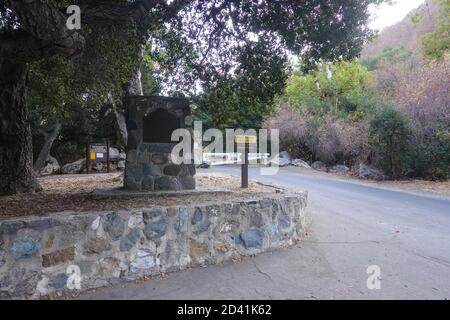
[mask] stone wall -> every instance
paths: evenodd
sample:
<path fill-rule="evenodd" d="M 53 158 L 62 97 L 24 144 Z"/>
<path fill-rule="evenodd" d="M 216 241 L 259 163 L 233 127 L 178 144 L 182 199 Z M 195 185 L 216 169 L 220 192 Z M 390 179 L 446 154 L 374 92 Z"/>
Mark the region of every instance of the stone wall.
<path fill-rule="evenodd" d="M 159 207 L 108 212 L 62 213 L 39 217 L 9 219 L 0 221 L 0 298 L 20 297 L 35 298 L 56 291 L 82 290 L 109 285 L 123 281 L 136 279 L 140 277 L 175 271 L 195 266 L 218 263 L 235 257 L 251 255 L 277 248 L 292 245 L 304 235 L 308 224 L 306 209 L 306 194 L 281 195 L 271 198 L 255 199 L 243 202 L 229 202 L 221 204 L 209 204 L 193 206 Z"/>

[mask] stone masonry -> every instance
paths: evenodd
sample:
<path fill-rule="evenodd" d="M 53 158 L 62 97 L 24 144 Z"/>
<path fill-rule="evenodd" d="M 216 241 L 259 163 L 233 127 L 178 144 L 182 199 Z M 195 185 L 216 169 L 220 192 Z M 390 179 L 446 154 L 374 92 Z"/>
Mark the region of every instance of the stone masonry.
<path fill-rule="evenodd" d="M 35 298 L 57 291 L 82 290 L 104 286 L 141 277 L 180 270 L 190 267 L 214 264 L 237 257 L 250 255 L 294 244 L 305 235 L 308 225 L 306 209 L 306 194 L 281 194 L 268 198 L 252 199 L 241 202 L 210 203 L 172 207 L 156 207 L 108 212 L 60 213 L 42 217 L 12 218 L 0 220 L 0 298 L 12 298 L 16 297 Z"/>
<path fill-rule="evenodd" d="M 195 189 L 195 181 L 194 176 L 196 172 L 193 159 L 186 164 L 176 165 L 171 160 L 171 152 L 176 143 L 170 141 L 171 135 L 174 129 L 184 128 L 192 131 L 193 122 L 188 100 L 180 98 L 150 97 L 130 97 L 127 103 L 127 118 L 128 140 L 124 184 L 125 190 L 136 191 L 145 191 L 184 190 Z"/>

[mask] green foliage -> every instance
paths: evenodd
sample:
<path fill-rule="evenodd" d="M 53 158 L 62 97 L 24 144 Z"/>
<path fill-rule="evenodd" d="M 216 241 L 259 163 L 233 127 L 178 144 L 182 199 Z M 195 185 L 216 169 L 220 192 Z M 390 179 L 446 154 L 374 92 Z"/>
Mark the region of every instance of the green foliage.
<path fill-rule="evenodd" d="M 363 97 L 371 86 L 372 78 L 370 74 L 366 68 L 355 60 L 353 61 L 339 61 L 332 64 L 328 63 L 321 63 L 316 70 L 306 74 L 296 70 L 290 77 L 285 92 L 285 97 L 286 101 L 300 110 L 305 109 L 315 114 L 324 114 L 330 112 L 335 115 L 341 113 L 345 116 L 352 112 L 361 111 L 361 107 L 351 105 L 359 101 L 363 101 Z"/>
<path fill-rule="evenodd" d="M 114 114 L 104 115 L 108 112 L 104 108 L 108 101 L 108 94 L 118 97 L 122 97 L 124 85 L 128 82 L 131 72 L 136 67 L 139 60 L 136 52 L 140 42 L 138 33 L 134 25 L 127 22 L 121 22 L 111 26 L 95 25 L 87 25 L 82 29 L 88 34 L 86 48 L 80 58 L 68 59 L 58 56 L 53 56 L 31 64 L 27 97 L 30 111 L 35 155 L 39 152 L 43 140 L 37 130 L 43 129 L 47 130 L 56 122 L 62 123 L 62 131 L 53 145 L 52 152 L 63 163 L 79 159 L 88 141 L 110 138 L 113 143 L 116 137 L 114 130 Z"/>
<path fill-rule="evenodd" d="M 258 127 L 263 118 L 272 112 L 276 96 L 282 92 L 287 77 L 286 72 L 287 53 L 297 54 L 301 52 L 306 66 L 311 66 L 320 59 L 332 60 L 353 58 L 358 55 L 365 39 L 373 34 L 365 23 L 369 17 L 368 6 L 381 0 L 350 1 L 344 2 L 335 0 L 295 1 L 237 1 L 216 0 L 212 1 L 163 1 L 152 10 L 144 21 L 134 23 L 126 19 L 83 19 L 83 28 L 79 31 L 87 42 L 82 57 L 77 59 L 47 58 L 33 65 L 29 97 L 37 126 L 44 125 L 61 119 L 70 126 L 76 113 L 85 114 L 86 120 L 96 118 L 109 93 L 119 98 L 130 74 L 138 61 L 137 53 L 140 45 L 150 37 L 152 44 L 151 52 L 145 59 L 142 68 L 144 92 L 149 95 L 161 92 L 161 79 L 165 79 L 166 88 L 187 93 L 195 93 L 200 86 L 204 92 L 194 98 L 197 114 L 217 127 Z M 3 1 L 0 5 L 0 32 L 17 28 L 15 16 Z M 347 76 L 340 74 L 341 70 L 336 70 L 336 78 L 342 78 L 338 85 L 325 89 L 335 95 L 342 95 L 342 90 L 356 94 L 345 81 Z M 53 0 L 48 2 L 62 10 L 69 4 L 90 4 L 92 9 L 102 11 L 93 2 L 81 1 Z M 111 0 L 101 2 L 103 6 L 122 4 L 115 8 L 127 15 L 126 7 L 131 1 Z M 337 108 L 338 103 L 336 98 L 332 107 Z M 72 138 L 78 141 L 75 134 Z"/>
<path fill-rule="evenodd" d="M 398 63 L 402 63 L 408 60 L 412 56 L 412 52 L 411 52 L 403 47 L 386 47 L 381 54 L 373 55 L 365 58 L 360 61 L 369 71 L 373 71 L 377 69 L 383 63 L 387 63 L 391 64 Z"/>
<path fill-rule="evenodd" d="M 429 155 L 430 163 L 430 167 L 429 169 L 431 177 L 435 179 L 448 179 L 450 176 L 450 132 L 448 126 L 446 127 L 438 127 L 433 131 L 434 135 L 431 139 L 428 150 L 427 154 Z"/>
<path fill-rule="evenodd" d="M 424 134 L 419 132 L 415 132 L 412 138 L 413 144 L 412 150 L 414 155 L 412 165 L 415 175 L 418 176 L 435 180 L 444 180 L 450 178 L 450 132 L 447 125 L 443 124 L 436 124 Z"/>
<path fill-rule="evenodd" d="M 414 24 L 418 24 L 423 20 L 423 16 L 421 14 L 417 13 L 413 15 L 410 18 L 412 23 Z"/>
<path fill-rule="evenodd" d="M 374 157 L 375 163 L 389 176 L 393 178 L 399 178 L 407 175 L 410 171 L 411 152 L 408 140 L 410 132 L 408 120 L 406 116 L 398 110 L 391 106 L 386 106 L 377 110 L 374 115 L 369 128 L 369 144 Z"/>
<path fill-rule="evenodd" d="M 273 52 L 277 49 L 270 48 L 270 43 L 262 41 L 248 45 L 244 48 L 238 58 L 241 63 L 232 76 L 212 77 L 210 81 L 206 82 L 204 92 L 193 100 L 196 106 L 195 111 L 196 117 L 206 119 L 216 128 L 256 128 L 260 127 L 262 120 L 273 111 L 275 97 L 282 92 L 287 76 L 287 58 L 280 52 Z"/>
<path fill-rule="evenodd" d="M 141 70 L 141 79 L 143 90 L 144 95 L 149 96 L 155 96 L 160 95 L 162 88 L 160 80 L 155 76 L 156 72 L 156 64 L 152 56 L 150 46 L 147 44 L 144 48 L 144 52 L 143 59 L 140 70 Z"/>
<path fill-rule="evenodd" d="M 450 48 L 450 0 L 436 0 L 440 7 L 440 15 L 437 28 L 432 32 L 424 36 L 422 40 L 422 52 L 425 58 L 429 60 L 441 60 L 445 54 L 449 52 Z"/>

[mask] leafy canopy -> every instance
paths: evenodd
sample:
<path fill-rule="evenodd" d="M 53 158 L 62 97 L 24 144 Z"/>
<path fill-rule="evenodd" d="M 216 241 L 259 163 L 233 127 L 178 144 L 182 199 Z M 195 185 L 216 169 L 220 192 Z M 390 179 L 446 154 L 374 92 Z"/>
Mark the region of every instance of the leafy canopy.
<path fill-rule="evenodd" d="M 288 81 L 285 92 L 285 98 L 287 102 L 300 110 L 307 110 L 315 114 L 322 114 L 330 112 L 336 115 L 340 112 L 347 113 L 362 110 L 348 110 L 345 106 L 348 101 L 363 97 L 364 93 L 370 88 L 373 80 L 371 75 L 367 69 L 356 60 L 351 61 L 340 61 L 333 63 L 320 63 L 317 70 L 307 73 L 299 71 L 293 72 Z"/>
<path fill-rule="evenodd" d="M 437 28 L 432 32 L 424 36 L 422 42 L 422 52 L 425 58 L 429 60 L 441 60 L 445 54 L 449 52 L 450 48 L 450 0 L 436 0 L 439 5 L 440 14 Z"/>

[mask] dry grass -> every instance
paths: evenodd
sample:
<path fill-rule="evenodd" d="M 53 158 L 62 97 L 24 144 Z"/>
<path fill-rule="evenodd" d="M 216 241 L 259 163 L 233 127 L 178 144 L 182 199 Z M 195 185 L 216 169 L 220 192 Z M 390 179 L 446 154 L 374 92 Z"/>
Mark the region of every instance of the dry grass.
<path fill-rule="evenodd" d="M 92 192 L 99 188 L 120 188 L 122 184 L 122 178 L 120 173 L 113 173 L 109 174 L 77 175 L 58 175 L 39 178 L 40 183 L 44 190 L 38 193 L 0 197 L 0 217 L 40 215 L 51 213 L 66 211 L 80 212 L 89 210 L 98 211 L 118 210 L 124 208 L 139 208 L 155 206 L 183 205 L 201 203 L 213 203 L 217 201 L 239 201 L 245 198 L 261 196 L 278 193 L 276 188 L 251 182 L 247 190 L 240 189 L 240 181 L 238 177 L 219 173 L 197 174 L 196 178 L 198 187 L 206 189 L 224 189 L 230 192 L 220 194 L 200 192 L 196 194 L 183 194 L 175 196 L 166 195 L 119 198 L 94 198 Z"/>

